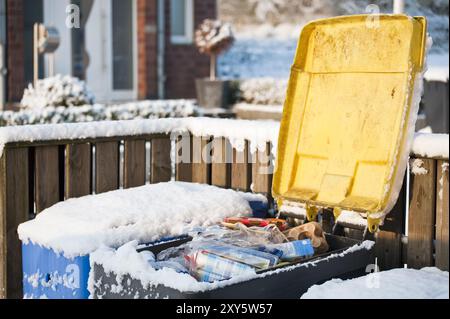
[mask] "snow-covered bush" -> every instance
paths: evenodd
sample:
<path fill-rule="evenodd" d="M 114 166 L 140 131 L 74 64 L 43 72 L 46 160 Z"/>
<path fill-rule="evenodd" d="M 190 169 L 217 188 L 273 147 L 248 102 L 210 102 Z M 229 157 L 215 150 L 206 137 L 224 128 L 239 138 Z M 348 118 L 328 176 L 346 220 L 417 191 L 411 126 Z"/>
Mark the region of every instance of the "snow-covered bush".
<path fill-rule="evenodd" d="M 210 78 L 214 80 L 216 76 L 215 67 L 216 57 L 220 54 L 229 49 L 232 45 L 234 41 L 234 36 L 232 30 L 231 25 L 227 23 L 222 23 L 221 21 L 217 20 L 206 19 L 195 32 L 195 42 L 200 52 L 206 54 L 210 55 L 211 59 Z"/>
<path fill-rule="evenodd" d="M 56 76 L 38 80 L 35 87 L 31 84 L 25 89 L 23 97 L 21 101 L 21 107 L 26 108 L 42 108 L 51 106 L 56 107 L 61 106 L 65 107 L 86 105 L 87 104 L 94 104 L 94 96 L 88 89 L 84 81 L 82 81 L 77 78 L 69 76 L 56 75 Z"/>
<path fill-rule="evenodd" d="M 158 100 L 152 101 L 149 100 L 132 103 L 122 104 L 108 106 L 100 104 L 78 106 L 78 107 L 51 106 L 40 108 L 35 108 L 25 109 L 18 112 L 8 111 L 0 112 L 0 126 L 24 125 L 35 124 L 64 123 L 83 122 L 113 120 L 150 119 L 176 117 L 183 117 L 196 116 L 198 113 L 196 104 L 194 100 Z"/>
<path fill-rule="evenodd" d="M 287 80 L 278 79 L 270 78 L 256 78 L 252 79 L 243 80 L 240 82 L 239 93 L 239 97 L 241 101 L 252 104 L 277 105 L 282 105 L 285 99 L 287 87 Z"/>

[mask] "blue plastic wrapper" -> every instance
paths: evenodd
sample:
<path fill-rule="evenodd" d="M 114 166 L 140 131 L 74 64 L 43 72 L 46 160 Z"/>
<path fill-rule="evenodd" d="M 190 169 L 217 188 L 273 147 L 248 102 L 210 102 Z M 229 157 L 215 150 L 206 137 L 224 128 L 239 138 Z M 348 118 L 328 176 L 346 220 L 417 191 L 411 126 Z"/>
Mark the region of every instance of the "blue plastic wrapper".
<path fill-rule="evenodd" d="M 314 255 L 314 249 L 310 239 L 305 239 L 303 240 L 299 240 L 286 243 L 270 245 L 266 246 L 268 250 L 276 249 L 282 252 L 281 259 L 284 260 L 290 260 L 310 257 Z"/>

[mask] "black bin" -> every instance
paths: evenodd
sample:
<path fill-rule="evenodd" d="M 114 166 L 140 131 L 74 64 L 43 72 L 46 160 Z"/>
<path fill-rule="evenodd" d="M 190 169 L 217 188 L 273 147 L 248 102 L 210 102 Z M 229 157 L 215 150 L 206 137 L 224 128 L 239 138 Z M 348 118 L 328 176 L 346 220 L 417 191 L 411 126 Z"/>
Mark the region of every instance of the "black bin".
<path fill-rule="evenodd" d="M 364 242 L 350 238 L 327 234 L 326 238 L 330 247 L 329 252 L 296 263 L 259 272 L 257 278 L 202 292 L 184 292 L 161 285 L 156 285 L 148 287 L 144 287 L 141 282 L 127 275 L 121 277 L 122 282 L 118 283 L 114 273 L 105 273 L 101 264 L 94 264 L 94 279 L 96 283 L 93 294 L 93 298 L 131 299 L 135 296 L 147 299 L 169 298 L 174 299 L 229 299 L 233 298 L 260 299 L 297 299 L 313 285 L 320 284 L 333 278 L 348 279 L 365 275 L 367 267 L 374 263 L 373 241 Z M 149 250 L 156 254 L 163 250 L 180 245 L 191 239 L 185 238 L 180 240 L 163 243 L 147 247 L 139 250 Z M 111 286 L 123 286 L 122 293 L 111 292 Z"/>

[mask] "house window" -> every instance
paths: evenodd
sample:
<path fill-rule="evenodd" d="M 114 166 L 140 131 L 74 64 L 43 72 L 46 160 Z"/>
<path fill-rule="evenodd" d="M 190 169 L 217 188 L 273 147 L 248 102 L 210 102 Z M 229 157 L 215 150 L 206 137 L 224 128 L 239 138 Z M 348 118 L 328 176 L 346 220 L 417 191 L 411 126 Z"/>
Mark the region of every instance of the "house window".
<path fill-rule="evenodd" d="M 170 20 L 171 26 L 171 42 L 175 44 L 191 44 L 193 41 L 193 20 L 194 16 L 193 7 L 193 0 L 171 0 L 170 4 L 171 12 Z"/>
<path fill-rule="evenodd" d="M 122 0 L 112 0 L 112 44 L 113 48 L 112 52 L 113 80 L 113 90 L 133 90 L 133 8 L 133 4 L 131 0 L 126 1 Z"/>

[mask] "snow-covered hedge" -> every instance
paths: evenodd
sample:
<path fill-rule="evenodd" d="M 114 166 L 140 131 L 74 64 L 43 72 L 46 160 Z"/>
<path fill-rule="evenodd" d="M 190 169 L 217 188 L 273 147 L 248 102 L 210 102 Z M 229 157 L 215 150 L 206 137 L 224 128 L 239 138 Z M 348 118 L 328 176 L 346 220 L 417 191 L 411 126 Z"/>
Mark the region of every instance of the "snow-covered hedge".
<path fill-rule="evenodd" d="M 0 112 L 0 126 L 60 123 L 69 123 L 114 120 L 149 119 L 176 117 L 185 117 L 194 116 L 198 113 L 196 104 L 194 100 L 148 100 L 137 102 L 107 106 L 102 104 L 86 105 L 75 107 L 67 107 L 63 106 L 25 109 L 17 112 L 10 111 Z"/>
<path fill-rule="evenodd" d="M 68 75 L 64 76 L 60 75 L 56 75 L 56 76 L 43 79 L 37 81 L 36 86 L 30 85 L 25 91 L 21 103 L 21 107 L 28 109 L 31 108 L 42 108 L 51 106 L 55 107 L 60 106 L 68 107 L 73 106 L 80 106 L 94 103 L 94 96 L 88 89 L 85 82 Z"/>
<path fill-rule="evenodd" d="M 278 79 L 270 78 L 255 78 L 253 79 L 248 79 L 240 81 L 238 96 L 240 100 L 251 104 L 274 105 L 282 105 L 285 99 L 287 87 L 287 80 Z"/>

